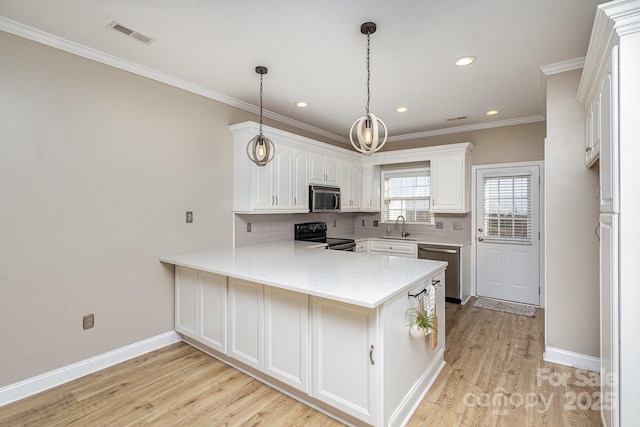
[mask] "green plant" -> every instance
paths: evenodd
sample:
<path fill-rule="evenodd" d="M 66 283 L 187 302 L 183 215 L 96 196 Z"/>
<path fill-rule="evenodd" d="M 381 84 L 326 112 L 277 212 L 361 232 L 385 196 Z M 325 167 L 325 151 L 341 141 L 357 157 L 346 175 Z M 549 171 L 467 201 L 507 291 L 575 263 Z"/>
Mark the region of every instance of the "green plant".
<path fill-rule="evenodd" d="M 429 334 L 432 329 L 434 333 L 437 333 L 437 326 L 435 322 L 435 316 L 431 315 L 427 315 L 426 311 L 421 308 L 416 307 L 412 308 L 409 308 L 406 313 L 406 316 L 409 323 L 407 326 L 410 326 L 411 328 L 418 329 L 424 336 L 426 341 Z"/>

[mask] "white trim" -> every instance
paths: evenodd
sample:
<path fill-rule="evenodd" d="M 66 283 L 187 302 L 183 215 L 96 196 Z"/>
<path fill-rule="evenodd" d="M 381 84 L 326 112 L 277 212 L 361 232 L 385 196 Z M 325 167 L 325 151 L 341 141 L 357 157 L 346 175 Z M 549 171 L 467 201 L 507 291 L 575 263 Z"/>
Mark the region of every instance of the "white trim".
<path fill-rule="evenodd" d="M 259 113 L 259 107 L 179 78 L 158 71 L 114 56 L 65 39 L 9 19 L 0 15 L 0 30 L 85 58 L 160 82 L 255 114 Z M 407 140 L 477 130 L 544 121 L 544 117 L 539 115 L 441 129 L 389 137 L 387 142 Z M 350 146 L 348 138 L 264 109 L 263 116 Z"/>
<path fill-rule="evenodd" d="M 546 246 L 545 231 L 545 207 L 544 203 L 545 197 L 545 180 L 544 161 L 529 161 L 527 162 L 519 162 L 483 165 L 473 165 L 471 175 L 471 184 L 472 188 L 471 195 L 471 227 L 472 231 L 471 240 L 470 278 L 471 284 L 470 294 L 477 297 L 476 266 L 476 241 L 473 230 L 475 230 L 476 218 L 476 209 L 475 209 L 477 198 L 476 190 L 477 184 L 476 175 L 478 170 L 487 169 L 537 166 L 539 170 L 540 185 L 539 192 L 540 205 L 539 206 L 539 229 L 540 233 L 539 252 L 539 264 L 540 270 L 539 274 L 540 290 L 539 306 L 544 309 L 546 306 L 546 273 L 545 250 Z M 546 329 L 546 317 L 545 319 L 545 327 Z M 547 336 L 545 329 L 545 337 Z"/>
<path fill-rule="evenodd" d="M 494 121 L 486 123 L 481 123 L 433 130 L 389 137 L 386 142 L 392 142 L 396 141 L 409 140 L 434 136 L 486 129 L 501 127 L 545 121 L 544 117 L 540 115 L 535 115 L 533 116 L 529 116 L 517 118 Z"/>
<path fill-rule="evenodd" d="M 546 347 L 545 351 L 543 355 L 543 360 L 549 362 L 581 369 L 586 369 L 595 372 L 600 372 L 600 359 L 595 357 L 569 351 L 551 347 Z"/>
<path fill-rule="evenodd" d="M 117 349 L 52 371 L 0 388 L 0 407 L 10 403 L 49 389 L 95 372 L 158 349 L 181 341 L 181 337 L 174 330 Z"/>
<path fill-rule="evenodd" d="M 551 75 L 583 68 L 585 61 L 585 57 L 581 57 L 583 58 L 578 58 L 564 61 L 540 67 L 541 73 L 545 76 Z"/>

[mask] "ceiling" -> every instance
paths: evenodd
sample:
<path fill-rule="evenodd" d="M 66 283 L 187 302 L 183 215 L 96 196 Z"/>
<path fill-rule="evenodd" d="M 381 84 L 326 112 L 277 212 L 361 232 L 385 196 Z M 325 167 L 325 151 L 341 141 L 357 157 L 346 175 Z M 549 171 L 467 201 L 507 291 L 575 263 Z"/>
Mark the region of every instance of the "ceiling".
<path fill-rule="evenodd" d="M 175 85 L 253 112 L 259 104 L 259 78 L 254 69 L 261 64 L 270 70 L 264 77 L 264 115 L 345 142 L 353 122 L 364 114 L 366 102 L 366 36 L 359 32 L 362 22 L 374 21 L 378 31 L 371 35 L 371 112 L 385 121 L 392 141 L 433 134 L 544 120 L 540 67 L 568 61 L 567 68 L 580 67 L 578 59 L 585 57 L 598 0 L 327 0 L 323 1 L 275 0 L 0 0 L 0 28 Z M 107 27 L 113 20 L 156 40 L 148 45 Z M 469 55 L 477 57 L 477 62 L 464 68 L 453 65 L 456 58 Z M 294 106 L 297 100 L 309 102 L 307 109 Z M 402 105 L 410 109 L 403 114 L 394 110 Z M 486 116 L 487 110 L 500 110 L 498 115 Z M 468 118 L 448 122 L 455 117 Z"/>

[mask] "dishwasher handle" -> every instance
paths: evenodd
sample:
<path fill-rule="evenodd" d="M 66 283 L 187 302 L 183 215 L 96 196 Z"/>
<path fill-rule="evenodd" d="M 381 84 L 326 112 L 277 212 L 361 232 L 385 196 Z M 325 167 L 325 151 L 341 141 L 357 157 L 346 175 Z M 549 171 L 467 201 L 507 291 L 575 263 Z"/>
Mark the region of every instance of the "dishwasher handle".
<path fill-rule="evenodd" d="M 419 247 L 418 249 L 419 251 L 430 252 L 440 253 L 453 254 L 457 254 L 457 250 L 453 249 L 447 249 L 431 248 L 427 248 Z"/>

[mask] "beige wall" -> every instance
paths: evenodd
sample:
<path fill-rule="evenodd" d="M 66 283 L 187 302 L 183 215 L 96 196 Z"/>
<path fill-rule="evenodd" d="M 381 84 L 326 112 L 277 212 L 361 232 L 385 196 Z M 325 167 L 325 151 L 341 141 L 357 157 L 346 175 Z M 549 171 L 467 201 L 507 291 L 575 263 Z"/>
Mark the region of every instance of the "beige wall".
<path fill-rule="evenodd" d="M 0 32 L 0 227 L 0 335 L 2 339 L 0 387 L 173 330 L 173 269 L 158 262 L 160 256 L 232 245 L 232 137 L 228 124 L 257 119 L 255 115 L 157 82 L 4 33 Z M 82 315 L 95 312 L 95 329 L 82 331 Z M 194 224 L 185 224 L 186 210 L 194 211 Z M 280 124 L 282 129 L 309 134 Z"/>
<path fill-rule="evenodd" d="M 547 329 L 546 346 L 599 358 L 599 266 L 598 241 L 594 231 L 598 223 L 599 206 L 595 194 L 598 187 L 598 169 L 586 169 L 585 162 L 584 128 L 585 118 L 584 108 L 576 99 L 577 88 L 581 75 L 581 69 L 548 76 L 547 81 L 547 140 L 545 145 L 546 177 L 546 252 L 547 274 L 547 302 L 546 313 Z"/>
<path fill-rule="evenodd" d="M 464 142 L 470 142 L 474 144 L 471 154 L 472 164 L 477 165 L 543 160 L 544 154 L 545 122 L 540 122 L 533 123 L 457 133 L 410 140 L 389 142 L 385 145 L 384 150 L 395 150 Z"/>

